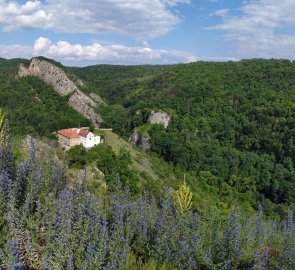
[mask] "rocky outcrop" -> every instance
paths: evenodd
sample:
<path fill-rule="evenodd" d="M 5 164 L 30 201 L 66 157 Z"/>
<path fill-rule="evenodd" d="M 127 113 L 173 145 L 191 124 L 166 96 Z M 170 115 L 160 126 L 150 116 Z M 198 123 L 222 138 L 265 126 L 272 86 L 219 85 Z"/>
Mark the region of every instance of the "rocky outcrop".
<path fill-rule="evenodd" d="M 97 105 L 97 103 L 95 102 L 89 97 L 82 92 L 81 91 L 77 91 L 70 97 L 69 102 L 68 102 L 70 106 L 90 120 L 94 126 L 99 127 L 99 126 L 102 121 L 102 119 L 95 113 L 94 109 Z"/>
<path fill-rule="evenodd" d="M 33 58 L 31 62 L 29 67 L 27 68 L 22 64 L 20 65 L 18 74 L 20 77 L 31 76 L 35 76 L 39 78 L 54 88 L 54 90 L 62 96 L 64 96 L 72 94 L 68 102 L 70 106 L 90 120 L 94 126 L 98 127 L 102 121 L 101 117 L 96 113 L 94 109 L 103 102 L 100 97 L 93 93 L 89 96 L 82 92 L 75 83 L 71 80 L 69 78 L 64 71 L 64 70 L 45 60 L 37 58 Z M 81 80 L 77 80 L 80 87 L 84 86 L 84 84 Z"/>
<path fill-rule="evenodd" d="M 29 68 L 27 68 L 21 63 L 20 66 L 18 75 L 21 77 L 28 76 L 36 76 L 48 84 L 52 85 L 55 90 L 62 96 L 64 96 L 74 92 L 78 90 L 78 87 L 70 80 L 62 69 L 49 62 L 37 58 L 33 58 L 30 64 Z"/>
<path fill-rule="evenodd" d="M 151 147 L 150 138 L 148 134 L 148 129 L 144 128 L 144 126 L 142 126 L 134 129 L 130 137 L 129 138 L 128 142 L 131 143 L 138 145 L 143 149 L 148 151 Z M 158 112 L 152 111 L 149 116 L 149 117 L 147 121 L 148 124 L 160 124 L 167 128 L 171 120 L 171 117 L 165 112 Z M 141 113 L 141 112 L 137 110 L 136 115 L 142 114 Z"/>
<path fill-rule="evenodd" d="M 94 93 L 90 93 L 90 95 L 89 95 L 98 105 L 105 104 L 105 103 L 102 99 L 101 97 Z"/>
<path fill-rule="evenodd" d="M 171 117 L 165 112 L 156 112 L 152 111 L 149 116 L 148 121 L 149 124 L 162 124 L 166 129 L 170 123 L 171 119 Z"/>
<path fill-rule="evenodd" d="M 129 138 L 128 142 L 131 143 L 138 145 L 144 150 L 149 150 L 151 148 L 150 139 L 149 137 L 139 133 L 135 128 Z"/>

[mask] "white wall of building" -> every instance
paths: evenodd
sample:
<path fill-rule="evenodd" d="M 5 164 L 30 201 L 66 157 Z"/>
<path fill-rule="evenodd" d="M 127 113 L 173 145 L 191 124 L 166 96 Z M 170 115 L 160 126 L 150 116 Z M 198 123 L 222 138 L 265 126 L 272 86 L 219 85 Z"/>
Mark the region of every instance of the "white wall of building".
<path fill-rule="evenodd" d="M 92 133 L 89 133 L 86 138 L 82 136 L 79 136 L 80 140 L 80 143 L 86 148 L 90 148 L 95 146 L 96 145 L 100 144 L 100 136 L 97 136 Z"/>

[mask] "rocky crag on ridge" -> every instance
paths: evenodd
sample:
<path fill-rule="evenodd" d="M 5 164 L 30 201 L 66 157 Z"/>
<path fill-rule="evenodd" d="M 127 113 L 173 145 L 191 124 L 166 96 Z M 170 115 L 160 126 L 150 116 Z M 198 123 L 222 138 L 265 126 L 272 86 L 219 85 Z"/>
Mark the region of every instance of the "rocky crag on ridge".
<path fill-rule="evenodd" d="M 32 58 L 30 65 L 27 69 L 23 64 L 20 64 L 18 73 L 19 77 L 34 76 L 38 77 L 46 83 L 52 86 L 55 91 L 62 96 L 71 95 L 68 101 L 69 105 L 84 116 L 91 121 L 94 126 L 99 127 L 102 121 L 101 117 L 93 109 L 102 103 L 103 103 L 102 99 L 92 92 L 89 96 L 82 92 L 74 82 L 66 75 L 65 71 L 51 63 L 45 60 L 37 58 Z M 80 81 L 79 86 L 83 85 Z"/>
<path fill-rule="evenodd" d="M 170 123 L 171 119 L 171 117 L 165 112 L 158 112 L 152 111 L 150 114 L 147 122 L 150 124 L 160 124 L 164 126 L 164 128 L 167 128 Z"/>
<path fill-rule="evenodd" d="M 149 136 L 142 134 L 135 128 L 132 133 L 128 140 L 129 143 L 135 144 L 140 146 L 144 151 L 150 150 L 151 147 L 150 140 Z"/>
<path fill-rule="evenodd" d="M 151 146 L 149 134 L 140 132 L 137 128 L 135 128 L 132 133 L 128 140 L 129 143 L 132 143 L 138 145 L 143 149 L 146 150 L 150 150 Z M 148 121 L 147 119 L 147 124 L 158 124 L 163 125 L 165 129 L 168 128 L 169 125 L 171 121 L 171 116 L 169 116 L 166 112 L 162 111 L 163 112 L 158 112 L 152 111 L 149 116 Z"/>

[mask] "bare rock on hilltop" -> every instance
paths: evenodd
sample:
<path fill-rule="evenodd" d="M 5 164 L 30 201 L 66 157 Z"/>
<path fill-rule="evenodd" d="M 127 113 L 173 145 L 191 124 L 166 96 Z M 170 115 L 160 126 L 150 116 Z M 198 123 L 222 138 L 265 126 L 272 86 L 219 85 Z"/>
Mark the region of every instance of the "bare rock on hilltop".
<path fill-rule="evenodd" d="M 57 91 L 61 96 L 65 96 L 78 90 L 79 90 L 77 86 L 71 81 L 62 69 L 56 66 L 51 63 L 44 60 L 41 60 L 37 58 L 33 58 L 30 64 L 29 68 L 27 68 L 22 64 L 20 65 L 18 73 L 20 77 L 31 76 L 37 76 L 46 83 L 52 85 L 55 91 Z"/>
<path fill-rule="evenodd" d="M 162 124 L 166 129 L 170 123 L 171 119 L 171 117 L 165 112 L 156 112 L 152 111 L 149 116 L 148 121 L 149 124 Z"/>
<path fill-rule="evenodd" d="M 22 64 L 20 65 L 18 73 L 19 77 L 34 76 L 38 77 L 46 83 L 52 86 L 56 92 L 62 96 L 64 96 L 72 94 L 68 101 L 69 105 L 78 112 L 91 121 L 94 126 L 99 127 L 102 120 L 100 116 L 96 113 L 94 109 L 103 102 L 101 98 L 97 95 L 93 93 L 89 96 L 82 92 L 74 82 L 70 79 L 62 68 L 58 67 L 50 62 L 42 59 L 37 58 L 33 58 L 31 62 L 29 67 L 27 68 Z M 77 80 L 80 87 L 84 86 L 84 84 L 81 80 Z"/>

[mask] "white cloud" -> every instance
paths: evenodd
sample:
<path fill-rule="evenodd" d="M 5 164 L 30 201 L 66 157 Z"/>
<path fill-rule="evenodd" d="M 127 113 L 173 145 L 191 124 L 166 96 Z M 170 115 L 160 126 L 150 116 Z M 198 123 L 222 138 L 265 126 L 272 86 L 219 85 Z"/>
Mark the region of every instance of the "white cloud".
<path fill-rule="evenodd" d="M 225 36 L 227 40 L 236 42 L 238 47 L 236 54 L 243 57 L 286 58 L 295 59 L 295 15 L 294 17 L 295 4 L 295 0 L 254 0 L 250 1 L 246 1 L 239 11 L 240 15 L 221 14 L 223 18 L 223 22 L 220 24 L 210 28 L 212 30 L 221 30 L 225 32 Z M 216 10 L 215 15 L 220 15 Z"/>
<path fill-rule="evenodd" d="M 41 55 L 55 59 L 65 64 L 82 66 L 101 63 L 120 64 L 163 64 L 186 63 L 202 60 L 207 61 L 221 61 L 236 60 L 238 59 L 224 57 L 220 58 L 208 57 L 199 57 L 187 52 L 171 50 L 157 50 L 147 47 L 130 47 L 119 44 L 112 44 L 108 43 L 104 44 L 97 42 L 90 45 L 72 44 L 66 41 L 60 41 L 53 43 L 49 38 L 39 37 L 32 46 L 18 45 L 11 46 L 9 45 L 0 45 L 0 57 L 9 58 L 21 57 L 28 58 Z"/>
<path fill-rule="evenodd" d="M 19 3 L 6 0 L 0 0 L 0 23 L 5 31 L 12 31 L 30 28 L 50 30 L 58 32 L 69 33 L 117 33 L 130 36 L 139 40 L 145 41 L 163 35 L 172 30 L 175 26 L 181 22 L 180 17 L 173 12 L 174 6 L 181 4 L 189 4 L 192 0 L 89 0 L 85 1 L 75 0 L 47 0 L 46 2 L 36 1 L 28 1 L 24 4 Z"/>
<path fill-rule="evenodd" d="M 48 50 L 48 49 L 52 43 L 50 39 L 42 37 L 38 38 L 35 42 L 33 47 L 34 49 L 34 51 L 42 53 L 43 52 L 47 50 Z"/>
<path fill-rule="evenodd" d="M 59 41 L 54 43 L 48 38 L 41 37 L 36 40 L 32 46 L 18 45 L 0 45 L 0 57 L 9 58 L 21 57 L 30 58 L 34 56 L 42 55 L 47 57 L 56 59 L 66 64 L 77 65 L 83 65 L 101 63 L 124 64 L 160 64 L 183 63 L 197 61 L 198 57 L 186 52 L 162 50 L 155 50 L 148 47 L 130 47 L 119 44 L 103 44 L 96 42 L 90 45 L 72 44 L 66 41 Z"/>
<path fill-rule="evenodd" d="M 85 62 L 100 63 L 131 64 L 162 64 L 185 63 L 193 62 L 201 60 L 210 61 L 220 61 L 237 60 L 236 58 L 224 57 L 221 58 L 217 57 L 205 58 L 207 57 L 198 57 L 190 53 L 176 50 L 157 50 L 147 47 L 130 47 L 119 44 L 103 44 L 96 42 L 90 45 L 84 46 L 77 44 L 72 44 L 66 41 L 59 41 L 59 42 L 52 44 L 45 53 L 46 56 L 59 59 L 63 59 L 65 61 L 71 61 L 75 62 L 80 61 L 80 65 Z"/>
<path fill-rule="evenodd" d="M 217 10 L 209 15 L 213 16 L 218 16 L 223 17 L 227 16 L 230 10 L 227 8 L 225 9 L 221 9 Z"/>
<path fill-rule="evenodd" d="M 163 3 L 168 5 L 170 6 L 174 6 L 180 4 L 190 4 L 191 2 L 191 0 L 162 0 Z"/>
<path fill-rule="evenodd" d="M 27 59 L 32 57 L 32 49 L 34 49 L 30 46 L 20 45 L 1 45 L 0 43 L 0 57 L 7 59 L 15 58 L 19 58 L 19 57 L 23 58 L 27 58 Z"/>
<path fill-rule="evenodd" d="M 22 28 L 22 29 L 31 28 L 35 28 L 36 25 L 41 25 L 45 28 L 49 27 L 51 21 L 53 17 L 52 13 L 48 13 L 42 9 L 41 1 L 29 1 L 22 5 L 15 2 L 0 1 L 0 22 L 3 26 L 4 31 L 13 31 Z"/>
<path fill-rule="evenodd" d="M 66 61 L 72 61 L 108 63 L 127 64 L 153 64 L 178 63 L 191 61 L 194 56 L 188 53 L 176 51 L 156 50 L 146 47 L 130 47 L 118 44 L 103 45 L 99 43 L 93 43 L 92 45 L 84 46 L 78 44 L 74 44 L 64 41 L 60 41 L 51 45 L 45 55 L 52 58 L 63 59 Z"/>

